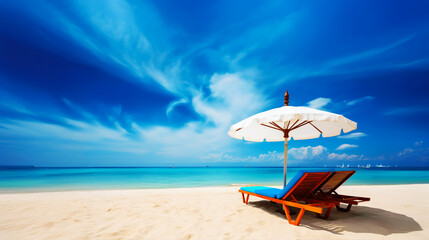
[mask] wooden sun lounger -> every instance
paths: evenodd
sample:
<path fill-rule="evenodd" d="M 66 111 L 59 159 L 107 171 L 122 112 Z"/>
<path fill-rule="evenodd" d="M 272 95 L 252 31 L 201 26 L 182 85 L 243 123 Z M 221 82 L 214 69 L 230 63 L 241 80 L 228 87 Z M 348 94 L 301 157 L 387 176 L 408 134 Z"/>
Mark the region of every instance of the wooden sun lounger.
<path fill-rule="evenodd" d="M 327 201 L 311 198 L 311 196 L 314 190 L 331 175 L 331 172 L 306 172 L 300 171 L 283 190 L 279 189 L 262 187 L 243 187 L 238 191 L 242 193 L 243 203 L 248 204 L 250 194 L 251 195 L 274 202 L 282 204 L 287 219 L 290 224 L 298 226 L 303 218 L 305 211 L 310 211 L 315 213 L 320 217 L 325 219 L 329 217 L 330 212 L 335 205 L 332 201 Z M 300 210 L 295 220 L 291 218 L 289 207 L 299 208 Z M 253 190 L 257 188 L 263 188 L 260 192 L 268 191 L 272 193 L 267 195 L 258 193 L 258 190 Z M 278 196 L 272 194 L 277 192 Z M 248 197 L 244 197 L 246 193 Z"/>
<path fill-rule="evenodd" d="M 320 200 L 325 201 L 329 201 L 335 204 L 338 211 L 345 212 L 349 212 L 353 204 L 354 205 L 358 205 L 358 203 L 366 201 L 370 201 L 370 198 L 353 196 L 341 195 L 335 191 L 357 171 L 336 171 L 331 174 L 321 185 L 314 190 L 313 194 L 314 198 Z M 343 208 L 339 205 L 342 203 L 347 204 L 347 208 Z"/>

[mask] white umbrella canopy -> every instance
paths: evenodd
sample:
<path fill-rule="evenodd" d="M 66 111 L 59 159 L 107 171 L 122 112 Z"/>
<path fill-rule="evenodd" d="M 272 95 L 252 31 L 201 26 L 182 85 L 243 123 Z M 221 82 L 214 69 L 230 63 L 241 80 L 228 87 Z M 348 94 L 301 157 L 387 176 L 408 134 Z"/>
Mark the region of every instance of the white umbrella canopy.
<path fill-rule="evenodd" d="M 345 133 L 357 129 L 357 123 L 350 120 L 341 115 L 315 109 L 306 107 L 299 107 L 287 106 L 289 102 L 289 95 L 286 90 L 285 99 L 285 106 L 259 113 L 241 121 L 231 126 L 229 130 L 228 135 L 234 138 L 247 140 L 245 141 L 261 142 L 265 141 L 270 142 L 285 141 L 284 166 L 284 187 L 286 184 L 287 160 L 287 142 L 292 138 L 296 140 L 319 138 L 321 134 L 324 137 L 340 136 L 342 130 Z"/>
<path fill-rule="evenodd" d="M 234 138 L 243 139 L 247 141 L 260 142 L 266 141 L 269 142 L 284 141 L 284 131 L 280 131 L 279 127 L 283 129 L 290 129 L 288 136 L 288 140 L 298 140 L 318 138 L 322 134 L 323 137 L 328 137 L 340 135 L 342 130 L 345 133 L 357 129 L 357 124 L 341 115 L 306 107 L 283 106 L 283 107 L 273 109 L 259 113 L 241 121 L 231 126 L 228 135 Z"/>

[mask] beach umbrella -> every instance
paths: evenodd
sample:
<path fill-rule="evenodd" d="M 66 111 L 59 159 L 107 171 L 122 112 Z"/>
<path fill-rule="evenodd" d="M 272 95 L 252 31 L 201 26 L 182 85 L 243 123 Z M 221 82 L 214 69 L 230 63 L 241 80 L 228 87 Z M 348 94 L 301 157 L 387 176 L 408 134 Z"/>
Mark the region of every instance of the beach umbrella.
<path fill-rule="evenodd" d="M 284 141 L 284 187 L 286 184 L 287 162 L 287 151 L 288 141 L 292 139 L 297 140 L 318 138 L 321 134 L 324 137 L 330 137 L 340 135 L 341 131 L 345 133 L 349 132 L 357 128 L 357 123 L 350 120 L 341 115 L 307 107 L 300 107 L 288 106 L 289 102 L 289 95 L 287 90 L 284 97 L 284 102 L 285 106 L 259 113 L 243 120 L 231 126 L 228 132 L 228 136 L 238 139 L 243 139 L 247 141 L 257 142 L 261 142 L 265 141 L 269 142 Z"/>

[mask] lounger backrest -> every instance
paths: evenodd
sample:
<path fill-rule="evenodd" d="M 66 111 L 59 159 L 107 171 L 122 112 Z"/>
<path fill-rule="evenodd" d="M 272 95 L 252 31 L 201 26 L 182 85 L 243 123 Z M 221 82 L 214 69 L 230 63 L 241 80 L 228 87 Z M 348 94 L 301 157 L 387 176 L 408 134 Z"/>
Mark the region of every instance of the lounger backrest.
<path fill-rule="evenodd" d="M 316 188 L 314 192 L 317 193 L 317 192 L 321 191 L 326 194 L 330 194 L 340 187 L 343 183 L 351 177 L 356 171 L 352 170 L 353 171 L 337 171 L 335 172 L 330 176 L 317 188 Z"/>
<path fill-rule="evenodd" d="M 295 176 L 287 185 L 277 196 L 277 198 L 282 199 L 286 199 L 292 195 L 294 198 L 298 199 L 304 198 L 310 194 L 327 178 L 331 175 L 331 172 L 313 172 L 299 171 Z"/>

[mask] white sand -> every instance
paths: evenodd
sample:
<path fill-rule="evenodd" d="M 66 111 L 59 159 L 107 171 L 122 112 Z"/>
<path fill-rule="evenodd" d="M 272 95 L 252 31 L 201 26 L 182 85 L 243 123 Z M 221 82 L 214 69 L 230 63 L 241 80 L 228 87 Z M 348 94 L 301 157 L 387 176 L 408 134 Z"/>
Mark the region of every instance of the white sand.
<path fill-rule="evenodd" d="M 371 201 L 352 208 L 351 212 L 344 213 L 333 210 L 328 221 L 317 218 L 307 211 L 299 227 L 289 225 L 280 206 L 251 196 L 249 205 L 243 204 L 237 187 L 227 187 L 180 189 L 84 191 L 0 194 L 0 239 L 10 240 L 21 239 L 384 239 L 429 239 L 429 184 L 415 185 L 371 186 L 345 186 L 340 189 L 340 193 L 372 197 Z"/>

